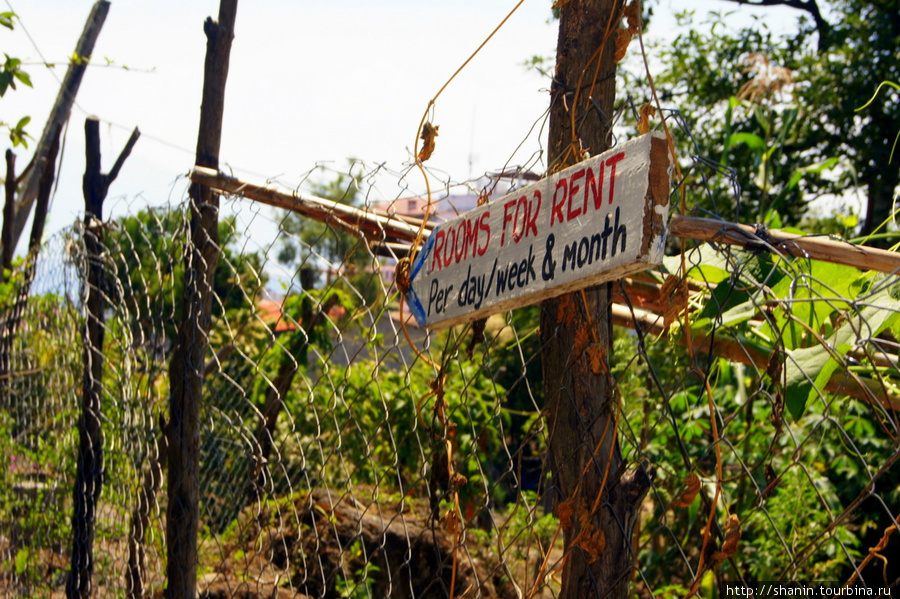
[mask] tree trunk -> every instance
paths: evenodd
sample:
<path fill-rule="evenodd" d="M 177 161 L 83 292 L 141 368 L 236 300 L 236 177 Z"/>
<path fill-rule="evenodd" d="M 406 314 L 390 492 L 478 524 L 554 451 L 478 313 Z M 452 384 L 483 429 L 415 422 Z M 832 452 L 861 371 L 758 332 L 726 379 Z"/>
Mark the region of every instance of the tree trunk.
<path fill-rule="evenodd" d="M 608 373 L 612 331 L 610 311 L 610 285 L 606 284 L 542 302 L 541 329 L 546 404 L 550 431 L 548 463 L 554 478 L 549 492 L 564 533 L 566 557 L 563 571 L 560 598 L 627 597 L 634 556 L 630 547 L 634 515 L 650 483 L 642 470 L 626 474 L 617 439 L 617 398 Z M 587 152 L 594 156 L 609 148 L 615 89 L 614 34 L 604 38 L 612 13 L 619 10 L 614 0 L 571 0 L 560 7 L 560 25 L 550 119 L 549 157 L 552 172 L 575 163 Z M 592 368 L 585 351 L 590 344 L 603 355 L 604 365 Z M 620 19 L 612 19 L 612 34 Z"/>
<path fill-rule="evenodd" d="M 197 594 L 197 538 L 199 523 L 199 475 L 200 439 L 199 422 L 205 354 L 208 346 L 214 278 L 220 255 L 218 232 L 218 196 L 208 188 L 193 184 L 189 191 L 191 211 L 190 242 L 186 257 L 183 315 L 170 365 L 170 416 L 168 428 L 168 495 L 166 539 L 168 555 L 166 598 L 171 599 L 194 599 Z M 220 0 L 218 23 L 208 18 L 204 25 L 207 43 L 199 130 L 195 165 L 217 169 L 224 109 L 224 97 L 238 0 Z"/>
<path fill-rule="evenodd" d="M 883 170 L 867 173 L 868 179 L 866 185 L 867 205 L 866 216 L 862 232 L 864 234 L 872 233 L 891 217 L 896 207 L 894 205 L 895 191 L 900 181 L 900 171 L 895 167 L 889 166 Z M 886 248 L 896 244 L 896 239 L 884 239 L 876 238 L 866 244 L 877 247 Z M 881 164 L 888 164 L 886 157 Z M 880 232 L 885 232 L 883 228 Z"/>

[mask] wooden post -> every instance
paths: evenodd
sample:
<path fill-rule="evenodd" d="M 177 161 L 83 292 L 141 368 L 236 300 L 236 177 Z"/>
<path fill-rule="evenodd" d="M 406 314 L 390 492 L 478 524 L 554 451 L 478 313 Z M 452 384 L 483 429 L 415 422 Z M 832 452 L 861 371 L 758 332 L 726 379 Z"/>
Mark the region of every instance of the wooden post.
<path fill-rule="evenodd" d="M 0 234 L 0 281 L 5 282 L 12 267 L 13 254 L 10 242 L 14 215 L 14 206 L 16 193 L 15 170 L 15 155 L 11 149 L 7 149 L 5 156 L 6 163 L 5 200 L 3 211 L 3 222 Z M 15 295 L 11 295 L 5 304 L 0 307 L 0 405 L 6 406 L 10 405 L 9 401 L 11 354 L 14 331 L 10 325 L 14 312 L 13 308 Z"/>
<path fill-rule="evenodd" d="M 41 160 L 42 173 L 39 182 L 37 194 L 37 205 L 42 208 L 42 218 L 33 222 L 31 240 L 22 276 L 14 295 L 4 307 L 0 321 L 0 400 L 8 403 L 11 385 L 12 365 L 12 351 L 16 332 L 26 306 L 34 273 L 45 217 L 55 175 L 55 166 L 60 143 L 61 128 L 56 128 L 51 136 L 49 147 L 45 155 Z M 8 178 L 6 184 L 7 203 L 3 214 L 9 213 L 9 203 L 15 194 L 15 183 Z M 3 235 L 9 236 L 11 220 L 4 218 Z M 7 255 L 4 245 L 3 260 L 12 263 L 12 250 Z M 11 165 L 9 161 L 12 154 L 10 151 L 7 155 L 7 171 L 11 175 Z M 9 243 L 8 247 L 14 249 L 14 244 Z"/>
<path fill-rule="evenodd" d="M 199 474 L 200 440 L 199 421 L 205 353 L 208 346 L 214 278 L 220 255 L 218 232 L 218 195 L 210 189 L 195 183 L 189 189 L 191 215 L 190 230 L 191 239 L 186 255 L 183 315 L 170 365 L 170 417 L 168 427 L 168 495 L 166 539 L 168 556 L 166 598 L 171 599 L 194 599 L 197 595 L 197 536 L 199 524 Z M 238 0 L 220 0 L 218 22 L 208 18 L 204 25 L 207 44 L 199 130 L 195 165 L 218 169 L 225 90 Z"/>
<path fill-rule="evenodd" d="M 0 268 L 4 271 L 0 273 L 0 280 L 6 281 L 6 271 L 11 270 L 14 253 L 14 248 L 11 242 L 15 215 L 16 182 L 15 165 L 16 156 L 11 149 L 7 149 L 6 158 L 5 201 L 3 211 L 2 233 L 0 233 Z"/>
<path fill-rule="evenodd" d="M 561 598 L 608 597 L 627 598 L 632 564 L 631 533 L 639 505 L 650 484 L 643 470 L 627 473 L 617 440 L 618 403 L 609 373 L 609 358 L 611 351 L 610 284 L 605 284 L 545 301 L 541 305 L 542 358 L 547 416 L 549 425 L 549 466 L 553 475 L 552 496 L 554 509 L 563 529 L 566 556 L 562 574 Z M 556 70 L 552 93 L 548 153 L 553 171 L 581 160 L 583 151 L 595 156 L 609 148 L 615 89 L 614 39 L 619 20 L 618 3 L 613 0 L 571 0 L 561 5 Z"/>
<path fill-rule="evenodd" d="M 104 329 L 103 300 L 104 276 L 102 207 L 109 187 L 139 137 L 139 130 L 135 130 L 109 174 L 101 174 L 99 120 L 92 116 L 85 122 L 86 170 L 83 180 L 83 192 L 85 200 L 84 235 L 86 258 L 86 277 L 84 288 L 85 321 L 83 327 L 83 384 L 81 414 L 78 422 L 79 436 L 76 477 L 73 494 L 72 543 L 71 568 L 66 590 L 68 599 L 91 597 L 93 564 L 93 542 L 95 531 L 95 512 L 103 482 L 103 441 L 101 425 L 101 407 Z"/>
<path fill-rule="evenodd" d="M 44 167 L 54 168 L 55 161 L 45 161 L 53 141 L 70 115 L 71 109 L 88 65 L 88 60 L 93 53 L 93 49 L 106 18 L 110 3 L 105 0 L 98 0 L 93 6 L 76 46 L 75 53 L 79 60 L 72 62 L 69 66 L 41 137 L 36 147 L 32 167 L 22 183 L 15 209 L 15 218 L 12 225 L 12 236 L 9 244 L 13 252 L 24 229 L 37 193 Z M 8 243 L 4 238 L 3 243 Z"/>

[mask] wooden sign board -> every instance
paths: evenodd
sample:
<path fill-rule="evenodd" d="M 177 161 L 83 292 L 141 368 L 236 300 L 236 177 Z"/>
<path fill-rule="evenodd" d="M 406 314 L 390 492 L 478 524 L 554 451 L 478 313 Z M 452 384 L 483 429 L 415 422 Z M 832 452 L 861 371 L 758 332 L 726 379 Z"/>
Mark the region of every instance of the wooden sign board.
<path fill-rule="evenodd" d="M 667 142 L 662 134 L 651 132 L 435 227 L 412 265 L 407 302 L 420 327 L 446 328 L 641 271 L 662 263 L 670 192 L 670 162 Z"/>

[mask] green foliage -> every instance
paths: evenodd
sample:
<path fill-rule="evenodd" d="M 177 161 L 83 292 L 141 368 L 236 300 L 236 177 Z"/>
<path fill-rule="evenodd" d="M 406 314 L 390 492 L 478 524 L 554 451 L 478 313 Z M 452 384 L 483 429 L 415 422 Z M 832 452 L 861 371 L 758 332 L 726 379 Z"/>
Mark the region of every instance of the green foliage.
<path fill-rule="evenodd" d="M 798 223 L 810 201 L 828 193 L 847 200 L 857 193 L 867 198 L 867 217 L 862 227 L 867 234 L 888 218 L 900 173 L 888 164 L 900 125 L 900 114 L 891 103 L 871 102 L 863 112 L 855 112 L 881 82 L 900 80 L 900 63 L 895 59 L 900 28 L 894 5 L 863 0 L 832 0 L 821 8 L 831 22 L 818 25 L 802 18 L 796 32 L 781 37 L 771 34 L 763 17 L 738 30 L 729 27 L 727 15 L 712 13 L 698 24 L 691 12 L 679 15 L 682 31 L 671 44 L 656 49 L 665 66 L 656 81 L 664 101 L 674 97 L 694 137 L 678 140 L 682 156 L 702 155 L 733 169 L 743 189 L 739 211 L 735 208 L 729 181 L 721 177 L 708 183 L 709 193 L 699 206 L 730 221 L 767 222 L 774 210 L 788 226 Z"/>
<path fill-rule="evenodd" d="M 285 234 L 278 255 L 278 260 L 286 264 L 317 265 L 325 269 L 335 268 L 344 263 L 352 263 L 354 259 L 358 261 L 366 252 L 360 249 L 360 239 L 347 232 L 338 229 L 328 224 L 292 212 L 280 223 Z M 349 173 L 336 173 L 331 181 L 314 183 L 310 191 L 313 196 L 352 206 L 358 206 L 361 177 L 361 173 L 353 173 L 352 163 Z"/>
<path fill-rule="evenodd" d="M 365 557 L 365 549 L 362 540 L 358 538 L 346 549 L 346 558 L 350 564 L 362 564 L 361 569 L 350 572 L 343 572 L 335 578 L 335 591 L 340 599 L 370 599 L 374 597 L 371 580 L 371 576 L 380 572 L 380 568 Z"/>
<path fill-rule="evenodd" d="M 113 257 L 114 280 L 109 281 L 112 303 L 125 302 L 134 326 L 133 335 L 138 342 L 162 350 L 169 346 L 175 338 L 175 328 L 180 319 L 183 290 L 184 254 L 187 225 L 181 211 L 148 208 L 114 221 L 105 235 L 104 242 Z M 239 317 L 241 313 L 252 314 L 252 302 L 267 281 L 261 267 L 263 259 L 259 254 L 237 250 L 240 237 L 233 216 L 221 220 L 219 224 L 220 245 L 223 249 L 213 283 L 216 300 L 212 303 L 215 316 Z"/>
<path fill-rule="evenodd" d="M 16 90 L 17 82 L 32 88 L 31 76 L 21 68 L 21 60 L 4 53 L 5 60 L 0 67 L 0 97 L 4 96 L 9 89 Z M 27 139 L 32 137 L 24 130 L 31 120 L 29 116 L 20 118 L 14 125 L 0 120 L 0 126 L 9 130 L 9 137 L 14 147 L 20 145 L 27 148 Z M 0 12 L 0 25 L 13 31 L 16 17 L 14 12 Z"/>
<path fill-rule="evenodd" d="M 4 64 L 0 68 L 0 97 L 4 96 L 8 89 L 16 90 L 16 81 L 17 81 L 29 87 L 33 87 L 28 73 L 21 69 L 21 59 L 11 57 L 7 54 L 4 54 L 5 58 Z"/>

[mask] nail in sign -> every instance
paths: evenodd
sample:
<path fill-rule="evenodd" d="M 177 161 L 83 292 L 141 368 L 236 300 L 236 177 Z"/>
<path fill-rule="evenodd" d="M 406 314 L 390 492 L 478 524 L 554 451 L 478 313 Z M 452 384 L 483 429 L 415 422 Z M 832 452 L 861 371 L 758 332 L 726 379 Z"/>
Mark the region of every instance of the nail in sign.
<path fill-rule="evenodd" d="M 634 273 L 660 264 L 663 256 L 670 191 L 670 162 L 667 142 L 662 134 L 651 132 L 435 227 L 412 265 L 407 303 L 420 326 L 439 329 L 471 321 Z"/>

